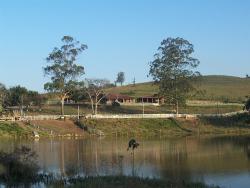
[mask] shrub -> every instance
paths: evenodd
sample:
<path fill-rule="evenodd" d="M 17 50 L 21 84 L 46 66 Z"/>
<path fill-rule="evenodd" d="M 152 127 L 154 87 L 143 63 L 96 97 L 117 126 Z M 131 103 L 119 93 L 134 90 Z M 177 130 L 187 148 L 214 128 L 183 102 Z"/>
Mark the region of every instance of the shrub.
<path fill-rule="evenodd" d="M 5 183 L 8 184 L 14 184 L 21 183 L 25 184 L 32 183 L 36 182 L 38 179 L 38 175 L 39 167 L 37 164 L 37 157 L 36 153 L 31 151 L 31 149 L 24 146 L 20 147 L 22 148 L 16 148 L 13 152 L 9 153 L 8 153 L 1 151 L 0 154 L 0 165 L 2 168 L 0 175 L 0 180 Z"/>
<path fill-rule="evenodd" d="M 244 108 L 244 110 L 250 111 L 250 97 L 246 102 Z"/>
<path fill-rule="evenodd" d="M 113 103 L 112 101 L 112 106 L 115 107 L 120 107 L 120 103 L 116 101 L 114 101 Z"/>

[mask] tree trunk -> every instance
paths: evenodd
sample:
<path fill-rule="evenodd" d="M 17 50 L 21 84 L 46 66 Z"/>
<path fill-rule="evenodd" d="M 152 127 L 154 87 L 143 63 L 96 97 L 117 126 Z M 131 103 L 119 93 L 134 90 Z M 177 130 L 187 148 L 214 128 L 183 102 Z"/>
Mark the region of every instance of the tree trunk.
<path fill-rule="evenodd" d="M 92 114 L 96 113 L 95 112 L 94 107 L 94 103 L 91 95 L 88 91 L 87 94 L 89 95 L 90 103 L 91 101 Z"/>
<path fill-rule="evenodd" d="M 93 102 L 91 102 L 92 112 L 92 114 L 95 114 L 95 111 Z"/>
<path fill-rule="evenodd" d="M 177 116 L 178 114 L 178 105 L 177 92 L 177 79 L 175 75 L 175 104 L 176 104 L 175 106 L 176 110 L 175 108 L 176 111 Z"/>
<path fill-rule="evenodd" d="M 94 104 L 92 98 L 90 98 L 91 103 L 92 113 L 93 115 L 95 113 L 94 106 Z"/>
<path fill-rule="evenodd" d="M 66 98 L 62 97 L 61 100 L 61 115 L 64 116 L 64 99 Z"/>
<path fill-rule="evenodd" d="M 77 112 L 78 115 L 77 118 L 79 122 L 80 117 L 79 104 L 78 105 Z"/>
<path fill-rule="evenodd" d="M 95 116 L 98 112 L 97 110 L 98 106 L 98 99 L 96 95 L 95 104 Z"/>
<path fill-rule="evenodd" d="M 178 116 L 179 111 L 178 100 L 176 100 L 176 113 Z"/>
<path fill-rule="evenodd" d="M 99 113 L 98 112 L 98 104 L 96 102 L 95 107 L 95 114 Z"/>

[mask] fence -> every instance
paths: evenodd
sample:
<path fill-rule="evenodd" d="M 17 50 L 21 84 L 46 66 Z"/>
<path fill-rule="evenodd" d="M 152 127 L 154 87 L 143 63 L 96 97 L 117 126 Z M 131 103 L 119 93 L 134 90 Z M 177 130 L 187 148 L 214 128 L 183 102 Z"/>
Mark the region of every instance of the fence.
<path fill-rule="evenodd" d="M 222 114 L 112 114 L 114 115 L 107 114 L 87 115 L 81 115 L 80 117 L 88 118 L 93 119 L 136 119 L 143 118 L 147 119 L 158 118 L 182 118 L 191 119 L 196 118 L 202 116 L 230 116 L 235 115 L 241 113 L 245 113 L 245 111 L 237 111 L 239 112 L 234 112 Z M 0 118 L 0 121 L 20 121 L 25 120 L 29 121 L 34 120 L 54 120 L 63 119 L 78 118 L 78 115 L 63 115 L 65 116 L 59 115 L 38 115 L 34 116 L 14 117 L 10 117 Z"/>
<path fill-rule="evenodd" d="M 35 116 L 26 116 L 17 118 L 17 120 L 29 120 L 27 121 L 36 120 L 54 120 L 63 119 L 76 118 L 79 116 L 75 115 L 63 115 L 65 116 L 59 115 L 37 115 Z"/>
<path fill-rule="evenodd" d="M 97 115 L 87 115 L 86 118 L 97 119 L 128 119 L 145 118 L 149 118 L 147 119 L 154 118 L 174 118 L 178 117 L 179 118 L 196 118 L 197 116 L 198 115 L 182 114 L 125 114 L 107 115 L 103 115 L 99 114 Z"/>

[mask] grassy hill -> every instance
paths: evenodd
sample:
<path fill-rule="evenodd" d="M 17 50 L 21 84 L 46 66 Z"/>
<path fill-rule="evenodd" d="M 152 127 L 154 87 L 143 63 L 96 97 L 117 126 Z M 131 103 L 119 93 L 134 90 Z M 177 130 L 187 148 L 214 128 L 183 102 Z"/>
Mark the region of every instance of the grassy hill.
<path fill-rule="evenodd" d="M 242 102 L 245 100 L 245 96 L 250 95 L 250 78 L 243 78 L 231 76 L 213 75 L 203 76 L 200 86 L 197 85 L 198 88 L 205 91 L 204 95 L 200 95 L 193 98 L 193 100 L 212 100 L 226 102 Z M 154 94 L 158 92 L 158 86 L 153 84 L 151 81 L 146 83 L 139 83 L 135 85 L 128 85 L 119 87 L 115 87 L 107 89 L 107 92 L 124 94 L 135 97 L 140 96 L 145 96 Z"/>

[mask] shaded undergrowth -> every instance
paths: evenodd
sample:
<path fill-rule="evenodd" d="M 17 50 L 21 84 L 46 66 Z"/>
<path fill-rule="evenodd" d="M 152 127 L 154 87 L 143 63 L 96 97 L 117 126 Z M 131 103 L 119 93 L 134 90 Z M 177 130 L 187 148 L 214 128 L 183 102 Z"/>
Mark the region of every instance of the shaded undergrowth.
<path fill-rule="evenodd" d="M 1 151 L 0 154 L 0 181 L 8 186 L 13 186 L 24 185 L 26 186 L 35 183 L 40 179 L 38 174 L 39 168 L 37 161 L 37 155 L 35 152 L 31 151 L 31 149 L 24 146 L 20 147 L 22 148 L 17 148 L 12 152 L 5 152 Z"/>
<path fill-rule="evenodd" d="M 206 125 L 207 124 L 208 124 L 221 127 L 233 127 L 246 128 L 250 128 L 250 114 L 248 113 L 240 113 L 235 115 L 229 116 L 215 116 L 205 117 L 205 116 L 200 118 L 201 122 Z"/>

